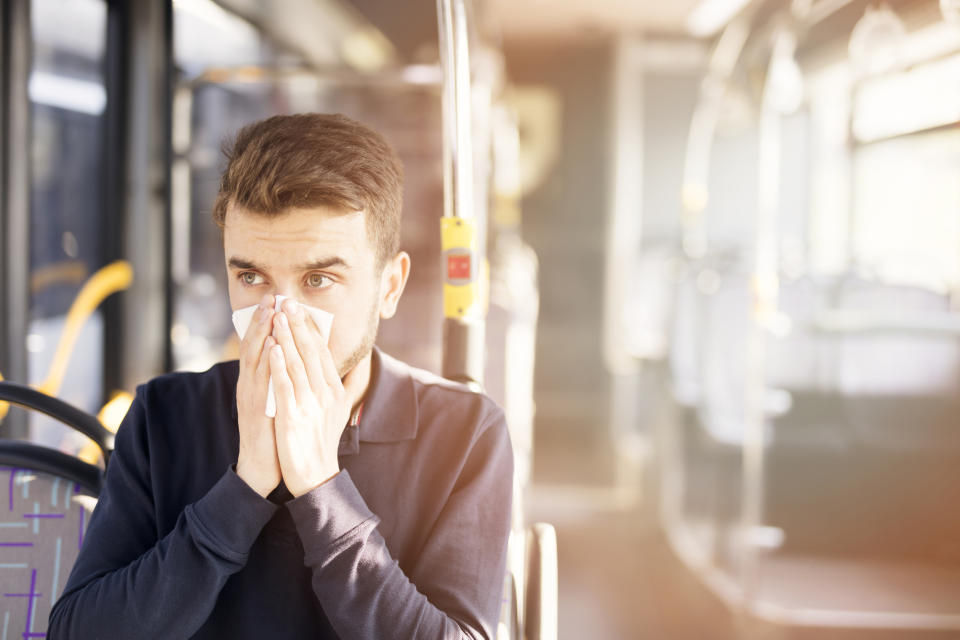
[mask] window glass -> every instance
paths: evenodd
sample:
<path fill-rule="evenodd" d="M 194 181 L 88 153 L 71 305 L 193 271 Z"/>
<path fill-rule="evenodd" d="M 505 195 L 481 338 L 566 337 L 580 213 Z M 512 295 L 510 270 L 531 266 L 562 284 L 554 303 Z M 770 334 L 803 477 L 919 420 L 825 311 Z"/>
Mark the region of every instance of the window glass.
<path fill-rule="evenodd" d="M 259 64 L 269 57 L 268 45 L 262 39 L 258 31 L 249 23 L 224 9 L 211 0 L 174 0 L 174 59 L 179 69 L 187 76 L 196 76 L 212 67 L 224 67 Z"/>
<path fill-rule="evenodd" d="M 32 0 L 31 11 L 33 51 L 29 88 L 31 107 L 31 133 L 30 290 L 29 328 L 27 341 L 30 383 L 87 411 L 97 413 L 102 400 L 103 322 L 99 310 L 83 320 L 72 349 L 58 354 L 58 346 L 65 333 L 67 313 L 84 283 L 103 265 L 100 235 L 104 203 L 103 147 L 106 98 L 104 75 L 106 3 L 101 0 Z M 71 452 L 79 451 L 87 440 L 51 420 L 31 411 L 30 439 Z M 66 363 L 62 381 L 57 385 L 56 364 Z"/>
<path fill-rule="evenodd" d="M 922 287 L 942 292 L 960 287 L 960 218 L 956 215 L 960 202 L 960 183 L 956 178 L 960 155 L 957 150 L 960 134 L 955 128 L 899 137 L 864 145 L 857 150 L 854 160 L 854 180 L 855 198 L 853 228 L 853 248 L 856 262 L 876 278 L 888 283 Z"/>

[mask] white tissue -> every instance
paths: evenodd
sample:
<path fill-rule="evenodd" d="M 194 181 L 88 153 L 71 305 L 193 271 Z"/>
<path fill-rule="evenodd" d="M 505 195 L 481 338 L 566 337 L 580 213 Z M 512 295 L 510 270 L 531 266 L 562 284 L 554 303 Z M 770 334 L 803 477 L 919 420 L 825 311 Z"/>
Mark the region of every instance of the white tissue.
<path fill-rule="evenodd" d="M 328 341 L 334 316 L 328 312 L 318 308 L 300 304 L 301 307 L 306 311 L 313 320 L 325 341 Z M 232 321 L 239 338 L 243 338 L 259 305 L 252 305 L 232 312 Z M 265 416 L 272 418 L 276 416 L 276 409 L 275 392 L 271 375 L 268 388 Z M 287 296 L 276 295 L 275 311 L 279 312 L 283 301 Z"/>

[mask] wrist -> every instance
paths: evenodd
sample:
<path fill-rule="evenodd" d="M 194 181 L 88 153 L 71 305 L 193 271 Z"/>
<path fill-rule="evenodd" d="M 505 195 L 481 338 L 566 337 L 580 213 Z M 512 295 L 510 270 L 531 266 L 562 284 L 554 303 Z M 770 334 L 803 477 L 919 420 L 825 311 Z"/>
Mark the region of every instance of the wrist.
<path fill-rule="evenodd" d="M 321 474 L 322 480 L 315 482 L 309 483 L 303 487 L 299 487 L 295 490 L 291 489 L 291 493 L 295 498 L 303 495 L 330 481 L 340 472 L 340 468 L 336 467 L 331 469 L 328 471 Z"/>
<path fill-rule="evenodd" d="M 279 483 L 275 482 L 268 478 L 261 477 L 251 471 L 241 463 L 237 463 L 236 468 L 236 473 L 246 484 L 263 498 L 267 497 Z"/>

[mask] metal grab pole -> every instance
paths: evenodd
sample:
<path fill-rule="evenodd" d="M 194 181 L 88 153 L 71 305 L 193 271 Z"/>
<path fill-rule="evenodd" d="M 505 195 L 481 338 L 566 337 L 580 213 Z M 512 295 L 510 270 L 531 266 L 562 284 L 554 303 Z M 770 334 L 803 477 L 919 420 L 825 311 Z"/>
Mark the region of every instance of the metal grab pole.
<path fill-rule="evenodd" d="M 781 56 L 793 58 L 796 48 L 796 35 L 787 30 L 781 30 L 776 35 L 762 96 L 758 146 L 758 207 L 754 243 L 754 262 L 751 282 L 752 304 L 750 328 L 747 349 L 747 373 L 745 393 L 745 430 L 742 450 L 740 548 L 740 581 L 746 610 L 753 608 L 759 598 L 762 558 L 760 541 L 756 536 L 763 531 L 765 519 L 766 450 L 768 437 L 764 399 L 766 395 L 767 337 L 775 323 L 778 307 L 779 285 L 778 220 L 781 197 L 782 114 L 775 101 L 774 68 Z"/>
<path fill-rule="evenodd" d="M 709 249 L 703 214 L 708 204 L 709 190 L 710 159 L 721 103 L 731 77 L 740 59 L 749 34 L 749 16 L 743 15 L 731 23 L 722 33 L 710 57 L 707 74 L 701 84 L 699 96 L 690 124 L 685 151 L 681 199 L 683 208 L 681 222 L 683 252 L 691 260 L 701 259 Z"/>
<path fill-rule="evenodd" d="M 482 250 L 479 246 L 475 213 L 471 98 L 471 69 L 469 52 L 467 7 L 464 0 L 437 0 L 440 60 L 443 73 L 442 107 L 443 117 L 444 216 L 441 221 L 444 285 L 444 317 L 442 376 L 479 387 L 483 382 L 484 359 L 484 338 L 483 311 L 479 293 L 479 267 Z"/>
<path fill-rule="evenodd" d="M 28 92 L 28 83 L 31 66 L 30 1 L 0 2 L 0 311 L 0 370 L 7 379 L 24 384 L 28 382 L 29 368 L 26 340 L 29 329 L 30 293 L 29 289 L 30 271 L 29 253 L 31 180 L 30 145 L 31 111 Z M 20 409 L 10 412 L 3 420 L 0 435 L 7 438 L 26 439 L 29 435 L 28 415 Z"/>

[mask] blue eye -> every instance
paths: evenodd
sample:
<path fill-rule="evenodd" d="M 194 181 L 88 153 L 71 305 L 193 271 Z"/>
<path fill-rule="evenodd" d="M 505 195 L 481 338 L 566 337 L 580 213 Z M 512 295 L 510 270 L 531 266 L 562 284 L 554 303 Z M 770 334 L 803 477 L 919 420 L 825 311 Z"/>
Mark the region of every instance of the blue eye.
<path fill-rule="evenodd" d="M 260 275 L 254 272 L 243 272 L 238 276 L 242 283 L 248 286 L 254 286 L 262 283 L 263 279 Z"/>
<path fill-rule="evenodd" d="M 313 273 L 308 276 L 307 282 L 308 286 L 315 288 L 325 288 L 331 284 L 330 279 L 326 276 L 322 274 L 318 273 Z"/>

